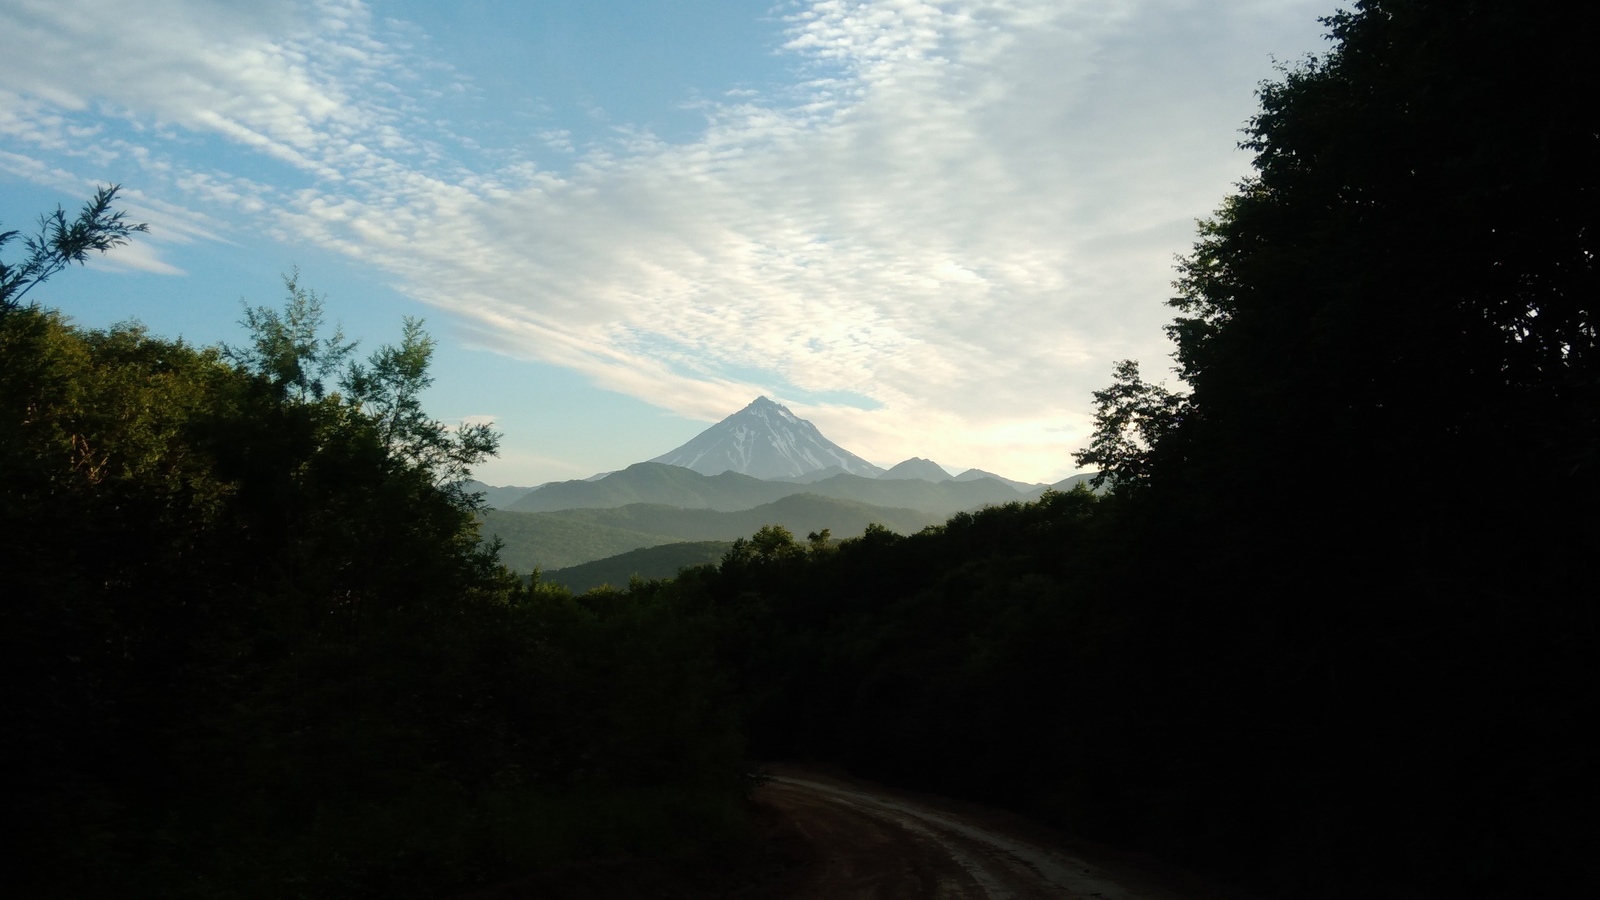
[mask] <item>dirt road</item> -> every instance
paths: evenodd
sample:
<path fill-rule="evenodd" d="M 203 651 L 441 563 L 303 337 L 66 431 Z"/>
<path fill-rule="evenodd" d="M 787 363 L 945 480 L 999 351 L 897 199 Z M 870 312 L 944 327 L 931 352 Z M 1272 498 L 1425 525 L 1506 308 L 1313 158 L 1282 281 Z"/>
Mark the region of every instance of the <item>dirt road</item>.
<path fill-rule="evenodd" d="M 750 846 L 721 859 L 597 861 L 565 867 L 461 896 L 455 900 L 867 900 L 1238 900 L 1148 860 L 1125 857 L 1103 847 L 1075 841 L 1016 816 L 950 800 L 905 792 L 799 767 L 775 765 L 768 768 L 769 779 L 754 791 L 751 821 L 755 839 Z"/>
<path fill-rule="evenodd" d="M 792 870 L 792 878 L 772 897 L 783 900 L 1037 900 L 1060 898 L 1111 900 L 1195 900 L 1201 895 L 1175 892 L 1171 880 L 1129 865 L 1087 860 L 1076 849 L 1014 818 L 810 773 L 779 770 L 756 794 L 757 801 L 777 811 L 792 830 L 788 842 L 809 857 Z"/>

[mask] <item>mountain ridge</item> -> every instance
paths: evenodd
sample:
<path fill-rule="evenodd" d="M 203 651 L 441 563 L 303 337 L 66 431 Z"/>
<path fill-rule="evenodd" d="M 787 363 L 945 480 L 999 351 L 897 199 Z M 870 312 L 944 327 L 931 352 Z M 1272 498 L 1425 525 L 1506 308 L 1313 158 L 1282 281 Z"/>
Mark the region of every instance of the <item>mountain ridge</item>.
<path fill-rule="evenodd" d="M 512 512 L 551 512 L 570 509 L 607 509 L 638 503 L 663 504 L 689 510 L 702 509 L 731 512 L 749 509 L 793 495 L 807 493 L 891 508 L 905 508 L 948 515 L 986 505 L 1036 498 L 1044 490 L 1043 485 L 1023 493 L 999 480 L 986 478 L 959 481 L 950 478 L 937 482 L 915 478 L 881 479 L 841 473 L 813 482 L 762 480 L 730 471 L 707 477 L 691 469 L 655 462 L 636 463 L 597 481 L 567 481 L 539 487 L 505 509 Z"/>
<path fill-rule="evenodd" d="M 902 480 L 913 479 L 938 482 L 954 479 L 944 468 L 931 459 L 912 457 L 893 466 L 876 477 L 880 480 Z"/>
<path fill-rule="evenodd" d="M 686 509 L 743 510 L 801 491 L 802 486 L 784 482 L 771 482 L 729 470 L 709 476 L 688 468 L 671 464 L 649 461 L 635 464 L 597 479 L 576 480 L 547 484 L 530 492 L 505 509 L 517 512 L 544 512 L 580 508 L 612 508 L 637 503 L 666 504 Z"/>

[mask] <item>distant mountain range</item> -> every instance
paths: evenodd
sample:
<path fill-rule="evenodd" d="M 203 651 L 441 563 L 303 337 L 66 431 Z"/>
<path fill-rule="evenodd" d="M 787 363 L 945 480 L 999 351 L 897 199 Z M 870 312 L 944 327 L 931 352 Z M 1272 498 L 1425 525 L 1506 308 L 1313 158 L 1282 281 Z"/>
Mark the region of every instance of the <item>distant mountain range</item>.
<path fill-rule="evenodd" d="M 876 506 L 852 500 L 797 494 L 754 508 L 737 511 L 721 511 L 706 509 L 684 509 L 655 504 L 639 504 L 607 509 L 574 509 L 538 514 L 561 520 L 667 536 L 677 540 L 731 540 L 749 536 L 765 525 L 782 525 L 800 537 L 827 529 L 840 538 L 861 534 L 869 524 L 878 524 L 898 533 L 912 533 L 930 525 L 944 523 L 947 515 L 917 510 Z"/>
<path fill-rule="evenodd" d="M 954 476 L 933 460 L 915 457 L 883 470 L 826 439 L 814 425 L 764 396 L 668 454 L 613 472 L 531 488 L 494 487 L 473 481 L 468 487 L 482 492 L 491 511 L 485 515 L 483 534 L 503 540 L 502 559 L 515 570 L 575 569 L 565 576 L 579 591 L 601 579 L 617 585 L 620 572 L 636 565 L 646 577 L 662 577 L 675 573 L 674 564 L 703 561 L 711 545 L 642 551 L 685 542 L 724 542 L 749 535 L 764 525 L 781 524 L 800 536 L 827 528 L 838 538 L 858 534 L 871 522 L 905 534 L 942 522 L 954 513 L 989 505 L 1036 499 L 1048 488 L 1068 490 L 1093 475 L 1077 475 L 1050 486 L 1015 481 L 975 468 Z"/>
<path fill-rule="evenodd" d="M 971 468 L 956 476 L 954 480 L 963 481 L 991 478 L 1008 485 L 1021 492 L 1029 492 L 1039 487 L 1039 484 L 1031 484 L 1013 480 L 976 468 Z M 1072 476 L 1067 479 L 1050 486 L 1058 490 L 1071 490 L 1069 483 L 1076 484 L 1075 479 L 1081 479 L 1087 476 Z"/>
<path fill-rule="evenodd" d="M 514 486 L 492 486 L 480 481 L 471 480 L 466 483 L 467 490 L 483 495 L 484 502 L 490 509 L 505 509 L 531 492 L 535 488 Z"/>
<path fill-rule="evenodd" d="M 532 490 L 506 508 L 511 511 L 528 512 L 619 507 L 634 503 L 664 504 L 685 509 L 746 510 L 788 496 L 805 493 L 888 507 L 899 507 L 946 515 L 988 504 L 1035 498 L 1045 489 L 1041 486 L 1024 493 L 997 479 L 984 477 L 960 482 L 947 476 L 939 483 L 910 475 L 889 479 L 839 473 L 812 483 L 762 480 L 728 470 L 710 477 L 678 466 L 651 462 L 639 463 L 595 481 L 573 481 L 554 483 Z"/>
<path fill-rule="evenodd" d="M 582 508 L 609 508 L 635 503 L 656 503 L 688 508 L 708 508 L 728 511 L 751 508 L 806 489 L 793 483 L 766 481 L 734 472 L 724 472 L 710 477 L 680 466 L 651 462 L 638 463 L 599 479 L 550 483 L 533 490 L 505 508 L 514 511 L 532 512 Z"/>
<path fill-rule="evenodd" d="M 797 491 L 751 485 L 753 481 L 809 486 L 830 481 L 843 474 L 880 481 L 966 482 L 991 480 L 1007 486 L 1024 497 L 1036 497 L 1047 485 L 1021 482 L 973 467 L 953 476 L 934 460 L 912 457 L 884 471 L 824 437 L 814 424 L 793 414 L 788 408 L 762 396 L 673 451 L 619 472 L 600 473 L 581 480 L 547 483 L 536 488 L 496 487 L 474 481 L 468 487 L 482 493 L 489 508 L 529 511 L 618 506 L 638 502 L 664 503 L 692 508 L 745 509 Z M 814 493 L 865 500 L 861 481 L 844 480 Z M 1050 487 L 1066 489 L 1086 476 L 1074 476 Z M 977 502 L 1003 502 L 1019 498 L 1003 494 Z M 944 508 L 948 503 L 912 504 L 919 509 Z M 713 481 L 692 479 L 685 471 L 717 479 Z M 898 503 L 896 496 L 879 494 L 886 502 Z"/>

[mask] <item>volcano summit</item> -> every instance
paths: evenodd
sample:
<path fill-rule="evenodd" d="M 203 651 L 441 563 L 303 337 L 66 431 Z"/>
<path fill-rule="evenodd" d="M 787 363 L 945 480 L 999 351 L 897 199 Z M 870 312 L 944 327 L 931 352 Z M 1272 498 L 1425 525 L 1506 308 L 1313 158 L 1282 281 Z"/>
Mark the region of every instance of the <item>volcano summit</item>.
<path fill-rule="evenodd" d="M 790 478 L 829 469 L 873 478 L 884 470 L 826 439 L 812 423 L 795 415 L 784 406 L 762 396 L 683 445 L 649 461 L 684 467 L 708 476 L 732 471 L 762 479 Z"/>

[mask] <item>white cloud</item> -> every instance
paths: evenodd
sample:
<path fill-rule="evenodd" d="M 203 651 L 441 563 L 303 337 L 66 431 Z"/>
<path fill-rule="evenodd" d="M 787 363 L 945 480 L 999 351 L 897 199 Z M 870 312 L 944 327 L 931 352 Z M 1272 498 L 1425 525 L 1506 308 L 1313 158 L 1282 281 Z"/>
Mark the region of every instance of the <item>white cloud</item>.
<path fill-rule="evenodd" d="M 116 271 L 139 271 L 165 275 L 185 275 L 185 271 L 160 258 L 155 249 L 148 243 L 131 242 L 111 250 L 102 255 L 92 258 L 88 264 L 95 267 Z"/>
<path fill-rule="evenodd" d="M 620 125 L 612 144 L 575 149 L 569 132 L 549 128 L 538 139 L 579 159 L 562 174 L 524 166 L 476 172 L 448 159 L 453 135 L 424 120 L 421 98 L 455 76 L 384 41 L 364 4 L 349 2 L 229 4 L 182 0 L 140 3 L 6 0 L 0 18 L 10 37 L 0 72 L 0 136 L 28 153 L 0 155 L 0 164 L 19 174 L 84 143 L 98 103 L 148 133 L 140 143 L 97 143 L 166 186 L 171 200 L 261 222 L 288 241 L 313 241 L 395 274 L 409 293 L 452 312 L 488 347 L 581 370 L 597 382 L 687 415 L 716 420 L 763 390 L 797 401 L 849 392 L 877 403 L 872 411 L 823 402 L 793 404 L 843 444 L 885 463 L 915 454 L 1028 478 L 1059 478 L 1086 433 L 1089 396 L 1119 357 L 1159 361 L 1172 258 L 1245 168 L 1233 145 L 1271 53 L 1293 58 L 1317 32 L 1312 4 L 1095 3 L 1088 0 L 822 0 L 787 19 L 797 85 L 783 96 L 728 91 L 698 140 L 674 145 Z M 275 183 L 201 165 L 181 149 L 194 136 L 227 142 L 298 172 Z"/>

